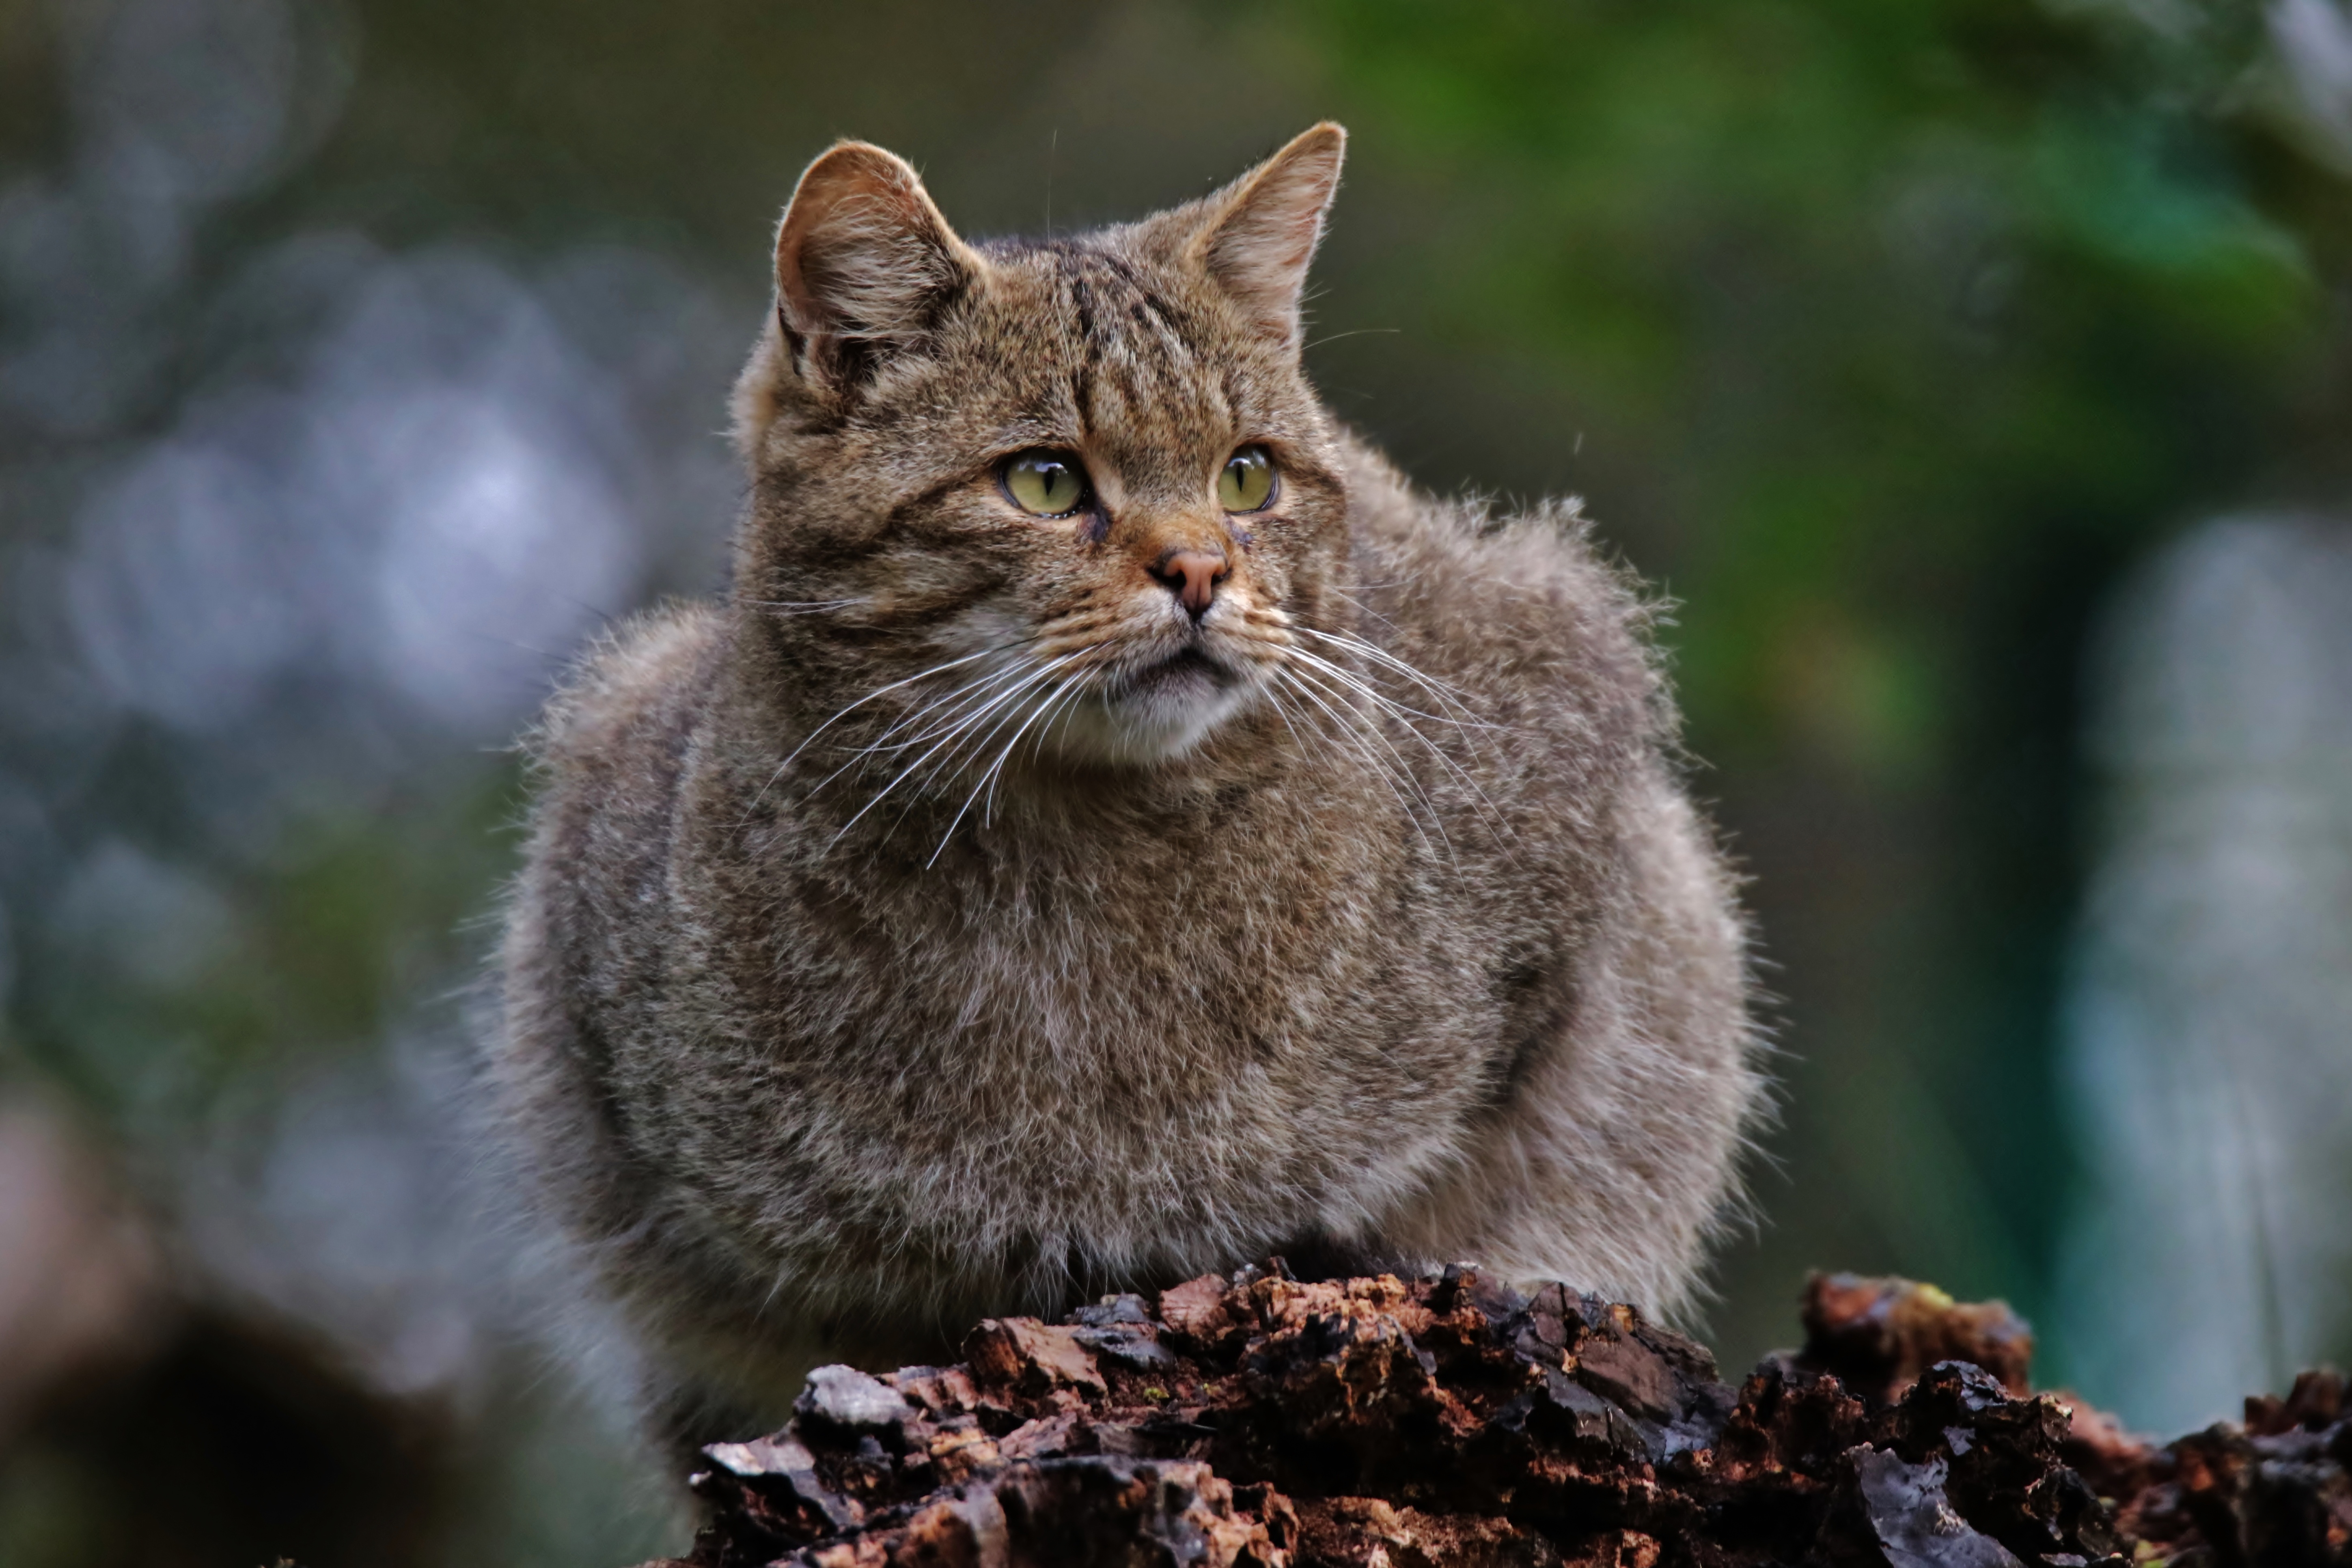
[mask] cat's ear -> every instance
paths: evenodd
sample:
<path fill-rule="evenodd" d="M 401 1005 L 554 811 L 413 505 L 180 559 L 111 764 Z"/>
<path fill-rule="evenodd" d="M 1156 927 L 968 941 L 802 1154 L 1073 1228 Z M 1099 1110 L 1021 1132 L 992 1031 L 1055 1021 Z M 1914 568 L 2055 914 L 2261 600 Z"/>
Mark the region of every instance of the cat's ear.
<path fill-rule="evenodd" d="M 1297 345 L 1301 291 L 1339 179 L 1347 136 L 1340 125 L 1325 121 L 1299 135 L 1259 166 L 1208 199 L 1205 219 L 1190 247 L 1209 275 L 1267 335 L 1294 349 Z"/>
<path fill-rule="evenodd" d="M 798 370 L 836 392 L 850 390 L 891 355 L 917 343 L 936 320 L 940 308 L 978 276 L 985 263 L 952 232 L 908 162 L 869 142 L 845 142 L 831 148 L 804 171 L 779 228 L 774 255 L 778 318 Z"/>

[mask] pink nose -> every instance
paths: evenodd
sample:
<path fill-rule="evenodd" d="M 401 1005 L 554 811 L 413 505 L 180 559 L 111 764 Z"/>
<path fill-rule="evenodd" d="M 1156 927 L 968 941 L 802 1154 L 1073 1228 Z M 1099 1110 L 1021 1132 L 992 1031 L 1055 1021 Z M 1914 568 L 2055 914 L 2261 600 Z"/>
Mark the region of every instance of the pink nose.
<path fill-rule="evenodd" d="M 1192 550 L 1179 550 L 1163 556 L 1151 574 L 1176 594 L 1188 612 L 1196 618 L 1204 614 L 1213 602 L 1216 584 L 1228 574 L 1228 563 L 1222 553 Z"/>

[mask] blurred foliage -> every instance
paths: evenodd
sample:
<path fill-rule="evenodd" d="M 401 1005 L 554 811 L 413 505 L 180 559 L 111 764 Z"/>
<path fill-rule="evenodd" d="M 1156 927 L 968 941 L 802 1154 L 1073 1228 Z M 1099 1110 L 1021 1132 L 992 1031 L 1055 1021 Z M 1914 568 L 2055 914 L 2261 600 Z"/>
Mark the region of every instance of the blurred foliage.
<path fill-rule="evenodd" d="M 481 959 L 490 891 L 509 865 L 516 836 L 497 831 L 514 816 L 514 770 L 501 766 L 440 790 L 419 789 L 363 816 L 322 816 L 292 824 L 259 866 L 229 861 L 215 868 L 205 899 L 216 906 L 168 916 L 197 921 L 199 931 L 138 930 L 136 921 L 68 935 L 140 949 L 126 954 L 53 953 L 23 974 L 16 1019 L 24 1050 L 108 1118 L 169 1127 L 200 1120 L 225 1090 L 379 1047 L 383 1033 L 423 1006 L 436 1009 Z M 113 984 L 88 985 L 92 970 L 114 968 Z M 164 831 L 163 843 L 184 847 L 194 835 Z"/>
<path fill-rule="evenodd" d="M 1922 748 L 1969 675 L 1952 596 L 2071 535 L 2098 551 L 2214 499 L 2235 499 L 2268 468 L 2338 455 L 2344 338 L 2325 268 L 2352 226 L 2352 196 L 2340 181 L 2305 179 L 2293 153 L 2247 113 L 2262 58 L 2258 14 L 2188 15 L 2172 40 L 2117 12 L 2101 26 L 2023 5 L 1970 4 L 1435 7 L 1351 5 L 1310 8 L 1297 42 L 1346 91 L 1411 129 L 1406 168 L 1457 202 L 1388 285 L 1459 338 L 1535 358 L 1620 448 L 1668 476 L 1674 589 L 1698 606 L 1677 637 L 1685 700 L 1720 763 L 1744 763 L 1810 721 L 1874 772 L 1950 761 Z"/>
<path fill-rule="evenodd" d="M 1678 604 L 1668 632 L 1701 783 L 1749 868 L 1778 1020 L 1786 1107 L 1755 1184 L 1763 1226 L 1727 1258 L 1714 1332 L 1734 1363 L 1784 1338 L 1804 1268 L 1900 1269 L 2044 1310 L 2071 1164 L 2053 1075 L 2056 991 L 2085 854 L 2075 755 L 2084 639 L 2125 567 L 2204 510 L 2254 501 L 2341 506 L 2352 479 L 2352 155 L 2301 101 L 2263 8 L 2190 0 L 1695 0 L 1441 5 L 1396 0 L 826 8 L 727 0 L 668 10 L 590 0 L 553 12 L 520 0 L 361 0 L 304 12 L 314 76 L 350 83 L 305 151 L 193 216 L 173 282 L 116 312 L 129 394 L 114 416 L 68 429 L 0 416 L 0 575 L 15 579 L 0 653 L 10 670 L 72 667 L 47 566 L 76 548 L 79 498 L 213 387 L 284 376 L 300 333 L 253 328 L 250 266 L 306 236 L 396 256 L 460 246 L 529 282 L 562 256 L 619 247 L 661 257 L 707 305 L 636 416 L 671 418 L 714 472 L 727 363 L 763 308 L 767 231 L 799 167 L 834 134 L 871 136 L 914 157 L 953 221 L 975 233 L 1104 221 L 1194 194 L 1318 116 L 1343 119 L 1355 140 L 1319 278 L 1310 366 L 1333 405 L 1433 488 L 1584 494 L 1605 538 Z M 299 683 L 247 729 L 204 735 L 128 713 L 73 729 L 15 689 L 0 697 L 0 889 L 16 973 L 2 1041 L 143 1142 L 422 1026 L 450 1032 L 512 844 L 513 771 L 476 735 L 376 712 L 343 689 Z M 37 201 L 69 180 L 89 131 L 74 65 L 133 0 L 0 1 L 0 275 L 35 275 Z M 713 584 L 729 517 L 708 486 L 655 503 L 638 595 Z M 47 295 L 0 290 L 0 355 L 34 339 Z M 650 348 L 595 362 L 635 376 Z"/>

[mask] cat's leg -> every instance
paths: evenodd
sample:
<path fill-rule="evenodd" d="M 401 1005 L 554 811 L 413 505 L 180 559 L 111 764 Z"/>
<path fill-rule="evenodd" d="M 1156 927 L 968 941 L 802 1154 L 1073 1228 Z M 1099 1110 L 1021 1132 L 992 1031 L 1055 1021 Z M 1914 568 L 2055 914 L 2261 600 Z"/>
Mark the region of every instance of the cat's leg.
<path fill-rule="evenodd" d="M 1466 1129 L 1459 1170 L 1394 1226 L 1392 1243 L 1404 1250 L 1472 1262 L 1516 1284 L 1556 1279 L 1672 1317 L 1696 1295 L 1706 1247 L 1736 1215 L 1738 1162 L 1764 1096 L 1755 1032 L 1748 1015 L 1743 936 L 1726 871 L 1681 794 L 1661 778 L 1627 803 L 1624 841 L 1633 873 L 1614 920 L 1580 956 L 1570 1009 L 1540 1037 L 1522 1043 L 1507 1099 Z"/>

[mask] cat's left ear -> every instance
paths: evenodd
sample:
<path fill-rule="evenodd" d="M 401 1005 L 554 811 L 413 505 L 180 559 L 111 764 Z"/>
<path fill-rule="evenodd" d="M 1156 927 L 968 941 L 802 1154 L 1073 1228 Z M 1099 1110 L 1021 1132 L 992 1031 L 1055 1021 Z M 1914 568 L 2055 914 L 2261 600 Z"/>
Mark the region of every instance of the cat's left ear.
<path fill-rule="evenodd" d="M 1327 121 L 1300 134 L 1259 166 L 1208 199 L 1206 218 L 1188 247 L 1211 278 L 1239 305 L 1265 334 L 1294 351 L 1298 347 L 1301 292 L 1339 179 L 1346 142 L 1344 128 Z"/>

